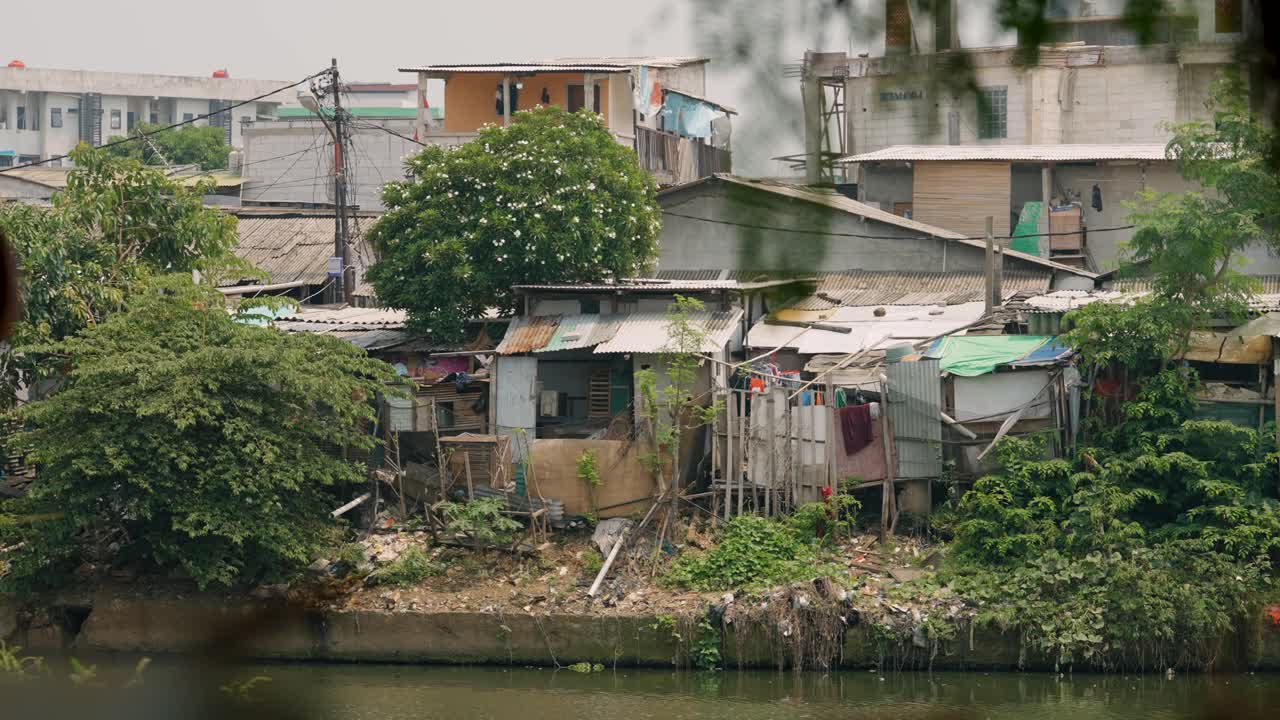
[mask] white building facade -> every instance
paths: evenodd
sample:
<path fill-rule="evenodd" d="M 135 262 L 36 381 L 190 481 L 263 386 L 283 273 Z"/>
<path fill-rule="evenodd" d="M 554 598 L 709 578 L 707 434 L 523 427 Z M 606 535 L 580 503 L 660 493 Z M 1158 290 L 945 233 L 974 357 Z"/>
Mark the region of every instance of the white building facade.
<path fill-rule="evenodd" d="M 293 91 L 269 94 L 289 83 L 285 81 L 234 79 L 221 70 L 208 78 L 198 77 L 29 68 L 16 61 L 0 69 L 0 167 L 31 163 L 63 155 L 83 141 L 97 146 L 125 136 L 140 124 L 166 125 L 194 119 L 220 109 L 264 94 L 269 96 L 195 123 L 199 125 L 214 125 L 224 128 L 229 145 L 241 147 L 241 125 L 265 117 L 273 117 L 280 106 L 297 104 Z"/>

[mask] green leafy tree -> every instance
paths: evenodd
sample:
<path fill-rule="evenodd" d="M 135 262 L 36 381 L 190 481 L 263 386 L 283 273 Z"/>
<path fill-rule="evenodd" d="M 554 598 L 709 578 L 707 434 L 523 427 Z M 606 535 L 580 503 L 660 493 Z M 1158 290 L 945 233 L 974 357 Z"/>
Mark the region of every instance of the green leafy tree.
<path fill-rule="evenodd" d="M 476 139 L 455 149 L 430 146 L 408 161 L 409 180 L 386 185 L 383 195 L 388 212 L 369 231 L 380 258 L 367 274 L 384 304 L 409 310 L 410 321 L 420 330 L 440 338 L 459 338 L 466 319 L 480 317 L 489 307 L 512 313 L 517 309 L 511 286 L 523 283 L 593 281 L 634 275 L 654 257 L 660 221 L 653 178 L 639 167 L 634 152 L 618 143 L 595 113 L 569 113 L 550 107 L 517 113 L 510 127 L 484 127 Z"/>
<path fill-rule="evenodd" d="M 1237 73 L 1227 73 L 1214 86 L 1208 107 L 1214 119 L 1175 125 L 1168 150 L 1183 177 L 1204 187 L 1204 192 L 1164 193 L 1144 192 L 1133 206 L 1132 220 L 1138 227 L 1126 250 L 1126 272 L 1150 276 L 1156 293 L 1186 332 L 1213 315 L 1242 315 L 1256 283 L 1241 273 L 1244 249 L 1256 243 L 1280 253 L 1280 230 L 1274 224 L 1280 213 L 1280 180 L 1269 161 L 1278 136 L 1250 107 L 1246 88 Z"/>
<path fill-rule="evenodd" d="M 135 159 L 147 165 L 157 166 L 194 164 L 207 171 L 227 168 L 231 148 L 226 142 L 224 129 L 220 127 L 188 125 L 180 128 L 159 132 L 144 139 L 141 135 L 154 131 L 159 127 L 141 123 L 129 134 L 137 140 L 108 147 L 107 151 L 114 156 Z"/>
<path fill-rule="evenodd" d="M 237 238 L 235 218 L 202 205 L 200 188 L 187 188 L 169 181 L 162 173 L 82 145 L 71 153 L 76 166 L 69 174 L 67 188 L 56 194 L 50 208 L 15 203 L 0 206 L 0 224 L 13 246 L 21 278 L 23 310 L 10 342 L 17 348 L 60 340 L 97 325 L 124 305 L 133 288 L 156 273 L 202 271 L 212 280 L 227 271 L 250 272 L 230 251 Z M 10 355 L 6 375 L 10 384 L 32 380 L 34 367 Z"/>
<path fill-rule="evenodd" d="M 120 557 L 183 570 L 203 586 L 280 574 L 306 564 L 317 549 L 330 540 L 335 487 L 364 480 L 361 466 L 325 448 L 371 449 L 376 442 L 368 430 L 376 415 L 372 401 L 395 378 L 389 367 L 339 339 L 311 334 L 289 334 L 237 321 L 217 291 L 193 284 L 189 276 L 171 275 L 157 280 L 128 301 L 128 309 L 75 336 L 36 351 L 63 359 L 69 370 L 62 389 L 23 408 L 20 416 L 29 429 L 22 437 L 40 471 L 39 481 L 12 511 L 27 522 L 0 525 L 0 545 L 27 544 L 11 555 L 10 582 L 48 582 L 83 557 L 117 556 L 102 546 L 116 546 Z"/>

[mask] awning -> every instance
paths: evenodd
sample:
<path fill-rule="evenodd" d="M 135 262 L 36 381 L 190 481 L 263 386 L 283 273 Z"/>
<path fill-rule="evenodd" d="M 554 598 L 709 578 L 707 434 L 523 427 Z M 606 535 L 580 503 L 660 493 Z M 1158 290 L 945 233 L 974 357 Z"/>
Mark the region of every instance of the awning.
<path fill-rule="evenodd" d="M 1010 364 L 1027 359 L 1043 346 L 1056 339 L 1050 336 L 1018 335 L 995 335 L 991 336 L 951 336 L 941 339 L 928 351 L 927 356 L 940 359 L 940 370 L 964 377 L 975 377 L 992 372 L 997 366 Z"/>
<path fill-rule="evenodd" d="M 672 331 L 669 316 L 664 312 L 641 312 L 626 314 L 587 314 L 519 317 L 510 324 L 502 341 L 496 349 L 496 354 L 505 355 L 593 349 L 594 354 L 623 353 L 659 353 L 672 351 Z M 704 342 L 697 352 L 715 352 L 723 350 L 732 337 L 742 316 L 742 310 L 721 312 L 693 312 L 688 315 L 689 324 L 704 336 Z"/>

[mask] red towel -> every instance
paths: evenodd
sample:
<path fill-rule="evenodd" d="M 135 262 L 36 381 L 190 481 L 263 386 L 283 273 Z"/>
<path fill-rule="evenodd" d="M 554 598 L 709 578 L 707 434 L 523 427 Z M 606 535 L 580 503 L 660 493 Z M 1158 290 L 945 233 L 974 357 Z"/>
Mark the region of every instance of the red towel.
<path fill-rule="evenodd" d="M 847 455 L 854 455 L 873 442 L 873 427 L 869 403 L 862 405 L 847 406 L 838 410 L 841 431 Z"/>

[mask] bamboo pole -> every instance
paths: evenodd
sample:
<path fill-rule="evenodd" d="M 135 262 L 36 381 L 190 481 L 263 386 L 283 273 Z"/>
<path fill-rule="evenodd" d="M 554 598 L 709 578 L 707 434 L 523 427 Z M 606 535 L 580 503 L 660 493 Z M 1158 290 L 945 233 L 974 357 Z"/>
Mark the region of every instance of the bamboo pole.
<path fill-rule="evenodd" d="M 765 517 L 773 517 L 773 491 L 777 484 L 777 456 L 776 398 L 776 393 L 771 389 L 766 400 L 766 436 L 769 446 L 767 455 L 768 477 L 765 498 Z"/>
<path fill-rule="evenodd" d="M 881 522 L 882 538 L 891 534 L 891 528 L 895 489 L 894 483 L 895 469 L 893 465 L 893 455 L 890 443 L 890 430 L 888 418 L 889 398 L 888 382 L 884 382 L 882 386 L 881 399 L 881 422 L 882 442 L 885 459 L 885 475 L 882 485 L 882 511 Z"/>

